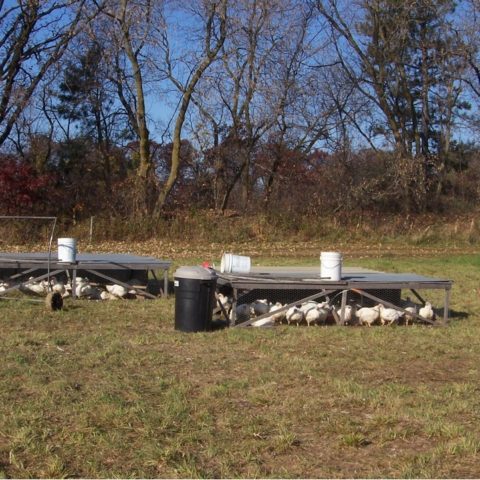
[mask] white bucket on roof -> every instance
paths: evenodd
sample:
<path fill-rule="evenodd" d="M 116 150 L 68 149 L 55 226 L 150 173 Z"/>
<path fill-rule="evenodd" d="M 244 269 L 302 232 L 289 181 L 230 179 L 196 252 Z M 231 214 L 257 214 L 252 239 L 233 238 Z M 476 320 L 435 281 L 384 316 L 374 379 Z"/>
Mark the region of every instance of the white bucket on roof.
<path fill-rule="evenodd" d="M 342 256 L 340 252 L 321 252 L 320 259 L 321 268 L 320 271 L 320 277 L 328 279 L 334 281 L 338 281 L 341 279 L 342 261 Z"/>
<path fill-rule="evenodd" d="M 221 260 L 221 265 L 220 269 L 221 273 L 250 273 L 251 263 L 250 257 L 246 256 L 235 255 L 230 253 L 224 253 Z"/>
<path fill-rule="evenodd" d="M 58 262 L 74 263 L 76 260 L 76 239 L 72 238 L 58 238 Z"/>

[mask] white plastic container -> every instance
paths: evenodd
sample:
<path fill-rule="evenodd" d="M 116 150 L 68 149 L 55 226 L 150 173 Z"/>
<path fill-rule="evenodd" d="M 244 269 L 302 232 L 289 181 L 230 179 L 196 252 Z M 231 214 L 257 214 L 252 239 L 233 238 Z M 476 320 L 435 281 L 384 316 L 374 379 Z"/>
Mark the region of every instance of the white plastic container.
<path fill-rule="evenodd" d="M 221 260 L 221 265 L 220 269 L 221 273 L 250 273 L 251 263 L 250 257 L 246 256 L 235 255 L 230 253 L 224 253 Z"/>
<path fill-rule="evenodd" d="M 76 249 L 77 245 L 76 243 L 76 239 L 72 238 L 58 238 L 58 262 L 73 263 L 76 261 Z"/>
<path fill-rule="evenodd" d="M 342 256 L 340 252 L 321 252 L 320 259 L 320 266 L 321 264 L 320 273 L 320 277 L 334 281 L 338 281 L 341 279 L 342 263 Z"/>

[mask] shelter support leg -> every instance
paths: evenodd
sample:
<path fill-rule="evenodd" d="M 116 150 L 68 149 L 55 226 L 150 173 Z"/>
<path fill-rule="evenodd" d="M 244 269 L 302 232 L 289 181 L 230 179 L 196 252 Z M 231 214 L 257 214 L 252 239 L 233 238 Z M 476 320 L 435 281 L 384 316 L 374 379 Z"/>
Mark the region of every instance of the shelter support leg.
<path fill-rule="evenodd" d="M 166 299 L 168 296 L 168 270 L 166 269 L 164 269 L 164 288 L 163 295 Z"/>
<path fill-rule="evenodd" d="M 76 285 L 77 269 L 75 268 L 73 269 L 72 270 L 72 299 L 75 300 L 76 298 Z"/>
<path fill-rule="evenodd" d="M 235 326 L 236 321 L 237 317 L 236 313 L 238 296 L 238 290 L 237 288 L 233 288 L 232 307 L 231 315 L 229 321 L 229 326 L 231 327 Z"/>
<path fill-rule="evenodd" d="M 344 325 L 345 323 L 345 311 L 347 299 L 347 295 L 348 291 L 346 290 L 345 289 L 342 293 L 341 302 L 341 307 L 340 316 L 338 324 L 340 325 Z"/>
<path fill-rule="evenodd" d="M 449 317 L 449 306 L 450 302 L 451 290 L 450 288 L 446 288 L 445 291 L 444 309 L 443 316 L 443 323 L 446 325 L 448 323 Z"/>
<path fill-rule="evenodd" d="M 423 305 L 425 305 L 426 301 L 425 300 L 416 290 L 412 288 L 411 291 L 415 296 L 422 304 Z"/>

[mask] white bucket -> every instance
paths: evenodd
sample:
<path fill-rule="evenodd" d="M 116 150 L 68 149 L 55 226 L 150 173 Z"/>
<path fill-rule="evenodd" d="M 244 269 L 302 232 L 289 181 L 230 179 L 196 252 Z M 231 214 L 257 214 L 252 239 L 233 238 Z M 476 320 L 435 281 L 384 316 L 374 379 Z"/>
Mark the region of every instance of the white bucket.
<path fill-rule="evenodd" d="M 63 262 L 74 263 L 76 260 L 76 239 L 72 238 L 58 238 L 58 261 Z"/>
<path fill-rule="evenodd" d="M 321 268 L 320 271 L 320 276 L 323 278 L 327 278 L 333 281 L 338 281 L 341 279 L 342 261 L 342 256 L 340 252 L 321 252 L 320 259 Z"/>
<path fill-rule="evenodd" d="M 221 260 L 221 267 L 220 269 L 221 273 L 250 273 L 251 263 L 250 257 L 246 256 L 235 255 L 230 253 L 224 253 Z"/>

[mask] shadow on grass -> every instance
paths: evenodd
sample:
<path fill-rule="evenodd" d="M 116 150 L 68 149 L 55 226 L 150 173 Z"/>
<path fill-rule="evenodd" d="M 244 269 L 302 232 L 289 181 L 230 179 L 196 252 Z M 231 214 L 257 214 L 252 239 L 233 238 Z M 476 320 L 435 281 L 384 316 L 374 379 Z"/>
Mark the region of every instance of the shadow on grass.
<path fill-rule="evenodd" d="M 82 305 L 74 304 L 70 304 L 68 305 L 64 305 L 62 309 L 64 311 L 74 311 L 83 308 Z"/>
<path fill-rule="evenodd" d="M 467 319 L 469 317 L 469 313 L 464 311 L 460 311 L 450 310 L 449 315 L 449 319 L 463 320 Z"/>

